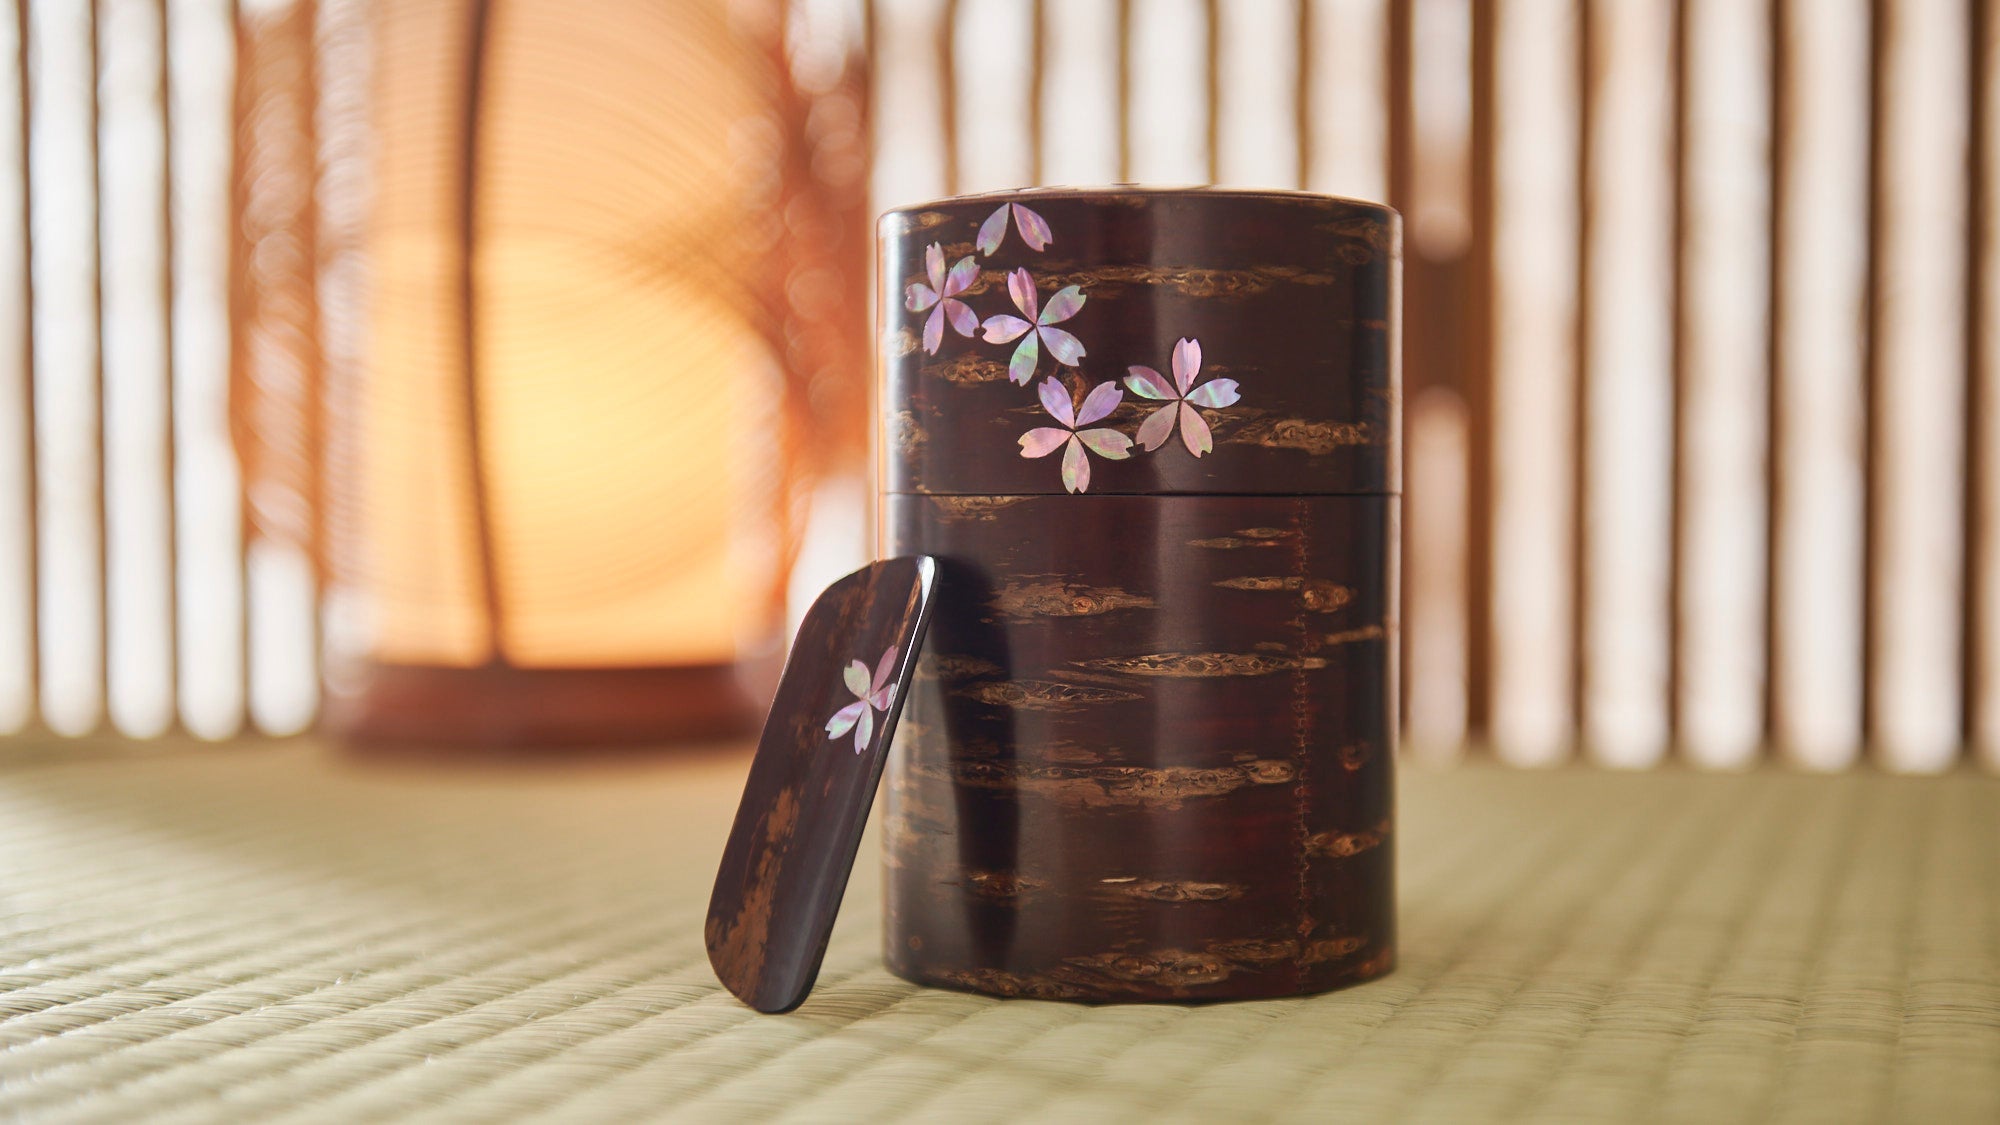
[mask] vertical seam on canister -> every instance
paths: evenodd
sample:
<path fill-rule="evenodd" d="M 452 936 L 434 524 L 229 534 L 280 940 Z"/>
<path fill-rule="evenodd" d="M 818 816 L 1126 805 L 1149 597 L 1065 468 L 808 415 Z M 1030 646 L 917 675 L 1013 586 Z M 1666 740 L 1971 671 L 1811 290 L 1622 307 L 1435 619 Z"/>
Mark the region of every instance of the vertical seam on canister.
<path fill-rule="evenodd" d="M 1294 500 L 1295 516 L 1294 568 L 1301 583 L 1301 595 L 1297 603 L 1295 619 L 1299 647 L 1293 670 L 1293 712 L 1295 731 L 1293 754 L 1295 812 L 1294 852 L 1297 869 L 1297 917 L 1293 963 L 1293 991 L 1304 991 L 1306 985 L 1307 957 L 1312 929 L 1308 841 L 1311 835 L 1308 820 L 1310 797 L 1309 751 L 1312 727 L 1312 708 L 1308 670 L 1310 639 L 1304 591 L 1309 577 L 1310 506 L 1306 499 Z"/>

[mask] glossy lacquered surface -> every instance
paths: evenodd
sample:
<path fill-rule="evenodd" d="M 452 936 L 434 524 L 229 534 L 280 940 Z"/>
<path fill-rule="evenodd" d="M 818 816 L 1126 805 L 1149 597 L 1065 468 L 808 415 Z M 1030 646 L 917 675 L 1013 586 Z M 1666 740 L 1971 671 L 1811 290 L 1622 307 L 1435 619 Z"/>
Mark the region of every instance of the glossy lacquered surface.
<path fill-rule="evenodd" d="M 954 199 L 891 212 L 881 221 L 884 548 L 938 557 L 943 594 L 888 775 L 886 954 L 891 969 L 915 981 L 1005 995 L 1088 1000 L 1201 1000 L 1300 995 L 1378 976 L 1394 963 L 1392 773 L 1399 448 L 1398 217 L 1382 206 L 1285 191 L 1049 189 Z"/>
<path fill-rule="evenodd" d="M 763 732 L 713 889 L 704 935 L 712 967 L 732 993 L 761 1012 L 786 1012 L 803 1001 L 813 985 L 852 866 L 931 611 L 936 567 L 929 558 L 890 558 L 840 579 L 819 597 L 803 619 Z"/>
<path fill-rule="evenodd" d="M 1183 339 L 1199 342 L 1202 360 L 1196 384 L 1231 380 L 1237 397 L 1226 407 L 1200 409 L 1214 449 L 1198 459 L 1173 442 L 1120 459 L 1092 458 L 1089 493 L 1385 493 L 1401 487 L 1397 354 L 1400 218 L 1385 206 L 1301 193 L 1196 189 L 1085 191 L 1050 189 L 961 198 L 890 212 L 880 221 L 883 489 L 892 492 L 1017 495 L 1066 491 L 1053 457 L 1023 458 L 1018 444 L 1024 433 L 1053 424 L 1032 387 L 1054 377 L 1079 402 L 1093 386 L 1116 383 L 1122 400 L 1103 424 L 1136 439 L 1141 424 L 1167 400 L 1146 398 L 1126 385 L 1132 367 L 1147 367 L 1171 382 L 1175 347 Z M 1028 384 L 1009 377 L 1019 341 L 988 339 L 994 318 L 1026 318 L 1009 284 L 1016 271 L 1027 271 L 1037 308 L 1046 313 L 1057 294 L 1073 286 L 1081 306 L 1054 313 L 1050 327 L 1073 338 L 1084 353 L 1073 365 L 1056 356 L 1057 335 L 1037 344 L 1038 360 Z M 943 264 L 966 263 L 964 275 L 946 278 L 952 312 L 982 325 L 971 337 L 945 323 L 930 352 L 924 334 L 935 302 L 920 289 L 913 310 L 910 285 L 930 287 L 928 254 L 934 244 Z M 1017 204 L 1047 226 L 1049 238 L 1038 250 L 1012 216 L 994 241 L 993 214 Z"/>
<path fill-rule="evenodd" d="M 1394 959 L 1392 776 L 1394 725 L 1396 497 L 908 496 L 885 498 L 889 549 L 939 556 L 941 597 L 888 770 L 885 949 L 889 967 L 909 980 L 1007 995 L 1094 1000 L 1188 1000 L 1282 996 L 1323 990 L 1386 973 Z"/>

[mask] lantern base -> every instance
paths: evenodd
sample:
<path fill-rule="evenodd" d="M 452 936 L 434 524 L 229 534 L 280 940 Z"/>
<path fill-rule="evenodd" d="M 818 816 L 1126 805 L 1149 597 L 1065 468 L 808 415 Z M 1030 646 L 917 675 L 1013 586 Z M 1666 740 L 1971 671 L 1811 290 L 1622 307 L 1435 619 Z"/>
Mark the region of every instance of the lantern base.
<path fill-rule="evenodd" d="M 346 683 L 328 688 L 321 724 L 322 731 L 358 747 L 412 747 L 487 748 L 621 746 L 740 738 L 754 735 L 768 706 L 777 671 L 774 661 L 691 666 L 578 668 L 464 667 L 368 663 Z"/>

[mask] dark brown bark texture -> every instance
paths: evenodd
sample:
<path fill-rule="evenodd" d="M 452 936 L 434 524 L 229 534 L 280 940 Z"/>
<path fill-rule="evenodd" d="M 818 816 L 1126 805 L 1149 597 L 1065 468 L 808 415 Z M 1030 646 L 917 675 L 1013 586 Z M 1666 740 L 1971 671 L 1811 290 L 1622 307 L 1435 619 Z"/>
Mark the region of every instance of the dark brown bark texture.
<path fill-rule="evenodd" d="M 1305 994 L 1377 977 L 1394 964 L 1393 806 L 1398 448 L 1396 337 L 1397 218 L 1376 206 L 1287 193 L 1042 191 L 947 202 L 890 214 L 883 221 L 884 551 L 940 558 L 938 605 L 886 771 L 887 961 L 894 972 L 918 982 L 1006 995 L 1102 1001 L 1231 999 Z M 973 234 L 998 205 L 1019 200 L 1046 218 L 1056 239 L 1038 254 L 1012 230 L 963 297 L 982 318 L 1012 311 L 1005 273 L 1027 267 L 1043 299 L 1066 284 L 1082 286 L 1086 305 L 1066 323 L 1088 350 L 1075 369 L 1043 356 L 1036 378 L 1061 377 L 1076 397 L 1142 363 L 1170 378 L 1175 340 L 1200 340 L 1203 378 L 1236 379 L 1241 401 L 1207 412 L 1215 448 L 1197 460 L 1176 437 L 1157 450 L 1092 463 L 1088 492 L 1065 493 L 1059 459 L 1021 457 L 1020 434 L 1052 423 L 1033 390 L 1007 381 L 1008 347 L 947 333 L 935 357 L 921 349 L 922 316 L 903 307 L 904 285 L 925 278 L 924 247 L 939 241 L 949 262 L 977 253 Z M 1103 425 L 1131 434 L 1155 404 L 1130 393 Z"/>

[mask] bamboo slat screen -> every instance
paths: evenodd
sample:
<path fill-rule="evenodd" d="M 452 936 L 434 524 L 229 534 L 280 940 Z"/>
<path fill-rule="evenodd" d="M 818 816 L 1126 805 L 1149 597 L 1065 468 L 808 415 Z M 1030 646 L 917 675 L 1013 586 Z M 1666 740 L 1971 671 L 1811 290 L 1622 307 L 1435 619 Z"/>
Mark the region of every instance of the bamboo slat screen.
<path fill-rule="evenodd" d="M 2000 764 L 2000 0 L 791 0 L 814 35 L 863 37 L 872 55 L 873 191 L 878 208 L 940 195 L 1041 183 L 1191 182 L 1294 187 L 1388 200 L 1406 215 L 1405 713 L 1413 752 L 1447 758 L 1472 744 L 1524 765 L 1582 755 L 1611 764 L 1737 766 L 1768 756 L 1827 770 L 1870 759 L 1897 769 L 1939 770 L 1964 757 Z M 0 0 L 0 434 L 0 733 L 298 730 L 316 708 L 318 609 L 306 554 L 246 532 L 229 427 L 231 240 L 287 204 L 283 185 L 231 182 L 237 131 L 288 125 L 237 116 L 232 72 L 239 24 L 289 5 L 226 0 Z M 299 40 L 333 51 L 327 3 Z M 260 266 L 286 267 L 281 241 Z"/>
<path fill-rule="evenodd" d="M 1030 184 L 1132 181 L 1290 187 L 1388 200 L 1406 216 L 1404 711 L 1413 752 L 1446 758 L 1477 744 L 1516 764 L 1546 764 L 1579 755 L 1639 768 L 1674 757 L 1722 769 L 1769 757 L 1834 770 L 1868 757 L 1895 770 L 1942 770 L 1968 755 L 2000 769 L 2000 82 L 2000 2 L 1954 0 L 873 0 L 867 18 L 875 65 L 875 200 L 881 205 Z"/>
<path fill-rule="evenodd" d="M 446 41 L 499 8 L 525 51 L 543 44 L 545 62 L 575 59 L 574 40 L 535 39 L 533 19 L 559 18 L 561 5 L 493 0 L 0 0 L 0 472 L 0 736 L 288 733 L 312 724 L 330 652 L 354 660 L 357 611 L 338 580 L 358 572 L 359 423 L 364 396 L 371 222 L 384 214 L 372 179 L 380 78 L 453 65 L 412 40 L 392 59 L 374 36 L 408 29 L 390 17 L 417 13 Z M 861 412 L 864 317 L 835 318 L 862 300 L 812 299 L 830 287 L 864 294 L 865 253 L 838 186 L 861 179 L 859 102 L 846 87 L 862 9 L 814 0 L 688 0 L 640 5 L 645 27 L 737 83 L 733 102 L 697 67 L 660 73 L 717 94 L 693 116 L 647 105 L 642 54 L 617 82 L 604 67 L 589 94 L 634 113 L 640 135 L 613 134 L 594 151 L 628 178 L 611 185 L 602 166 L 552 168 L 580 193 L 610 191 L 619 205 L 568 219 L 629 215 L 633 199 L 682 214 L 705 235 L 738 233 L 703 210 L 755 231 L 721 274 L 757 273 L 734 312 L 782 339 L 800 396 L 743 388 L 747 401 L 779 403 L 745 475 L 785 473 L 784 490 L 860 459 L 861 426 L 823 427 L 796 441 L 808 420 Z M 668 169 L 690 182 L 706 173 L 660 144 L 654 125 L 721 163 L 771 168 L 769 199 L 746 201 L 741 182 L 690 209 L 631 180 Z M 634 262 L 656 253 L 677 268 L 719 248 L 635 230 Z M 617 309 L 548 271 L 523 277 L 556 285 L 616 323 Z M 409 104 L 398 137 L 423 136 L 438 106 Z M 714 332 L 679 337 L 680 359 L 698 367 Z M 811 250 L 788 249 L 763 220 L 777 213 Z M 604 4 L 587 27 L 615 37 L 617 13 Z M 733 497 L 710 482 L 696 500 L 726 510 Z M 781 569 L 789 548 L 773 545 L 750 556 Z M 642 637 L 662 648 L 689 641 L 686 630 Z M 755 543 L 792 540 L 789 528 L 759 528 Z M 746 93 L 771 119 L 741 120 Z M 809 117 L 810 144 L 786 133 Z M 603 350 L 574 360 L 604 369 Z M 646 485 L 672 487 L 652 465 Z M 703 34 L 742 51 L 711 51 Z M 649 147 L 624 161 L 618 144 Z M 653 547 L 632 534 L 628 554 Z"/>
<path fill-rule="evenodd" d="M 151 735 L 177 728 L 218 738 L 251 724 L 281 732 L 309 721 L 315 688 L 311 661 L 290 639 L 312 609 L 301 560 L 251 547 L 242 532 L 237 472 L 227 426 L 234 10 L 231 0 L 12 0 L 0 5 L 0 262 L 0 730 Z"/>

